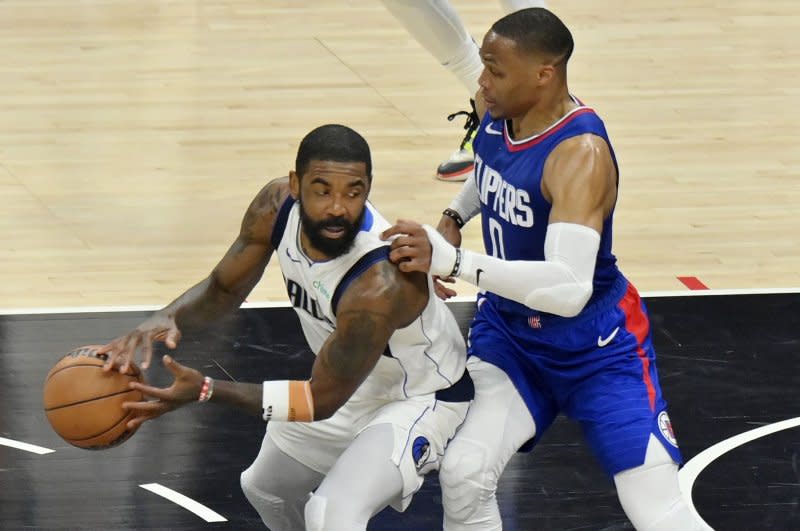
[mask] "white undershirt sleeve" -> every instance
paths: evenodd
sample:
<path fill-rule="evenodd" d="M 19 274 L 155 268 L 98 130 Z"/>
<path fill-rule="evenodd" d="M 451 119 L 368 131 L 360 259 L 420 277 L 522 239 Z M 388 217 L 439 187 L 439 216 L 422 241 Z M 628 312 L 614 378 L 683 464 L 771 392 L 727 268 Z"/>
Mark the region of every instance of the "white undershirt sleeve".
<path fill-rule="evenodd" d="M 479 193 L 477 187 L 476 180 L 473 174 L 470 174 L 462 186 L 458 193 L 450 203 L 449 208 L 456 211 L 460 215 L 462 220 L 465 224 L 479 213 L 481 208 Z"/>
<path fill-rule="evenodd" d="M 574 317 L 582 310 L 592 295 L 594 270 L 600 243 L 600 234 L 592 228 L 580 224 L 558 222 L 548 225 L 544 248 L 545 261 L 508 261 L 466 250 L 457 251 L 434 230 L 425 226 L 433 247 L 431 272 L 436 275 L 445 276 L 453 275 L 480 288 L 525 305 L 533 309 L 565 317 Z"/>

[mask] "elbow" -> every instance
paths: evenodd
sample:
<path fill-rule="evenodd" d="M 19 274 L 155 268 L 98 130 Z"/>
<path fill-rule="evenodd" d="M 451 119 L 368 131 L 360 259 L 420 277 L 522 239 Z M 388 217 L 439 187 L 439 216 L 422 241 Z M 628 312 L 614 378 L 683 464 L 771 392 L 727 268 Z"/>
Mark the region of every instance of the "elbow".
<path fill-rule="evenodd" d="M 526 297 L 524 304 L 532 309 L 549 313 L 567 318 L 577 317 L 585 307 L 593 293 L 593 287 L 591 282 L 584 283 L 554 286 L 555 287 L 534 290 Z"/>

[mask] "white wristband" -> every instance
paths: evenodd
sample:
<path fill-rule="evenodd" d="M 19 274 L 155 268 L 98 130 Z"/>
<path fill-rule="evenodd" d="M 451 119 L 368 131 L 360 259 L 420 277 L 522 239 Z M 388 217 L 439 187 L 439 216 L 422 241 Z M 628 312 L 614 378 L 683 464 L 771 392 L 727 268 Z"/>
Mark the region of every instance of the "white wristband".
<path fill-rule="evenodd" d="M 307 422 L 314 421 L 314 402 L 309 380 L 281 380 L 279 381 L 264 381 L 262 387 L 262 393 L 263 418 L 267 421 L 271 420 Z"/>
<path fill-rule="evenodd" d="M 263 417 L 265 421 L 274 420 L 279 420 L 286 421 L 289 417 L 289 380 L 275 380 L 273 381 L 264 381 L 263 386 L 262 403 L 264 412 Z"/>
<path fill-rule="evenodd" d="M 432 227 L 428 225 L 422 225 L 432 246 L 431 263 L 429 272 L 433 275 L 439 276 L 445 278 L 459 273 L 461 269 L 460 264 L 460 253 L 440 234 Z"/>

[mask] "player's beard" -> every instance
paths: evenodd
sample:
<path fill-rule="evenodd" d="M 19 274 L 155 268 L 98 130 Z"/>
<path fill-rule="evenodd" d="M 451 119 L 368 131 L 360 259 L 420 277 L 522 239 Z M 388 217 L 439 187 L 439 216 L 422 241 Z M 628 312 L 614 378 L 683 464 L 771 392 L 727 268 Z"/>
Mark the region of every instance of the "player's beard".
<path fill-rule="evenodd" d="M 301 226 L 304 233 L 313 247 L 330 258 L 335 258 L 348 252 L 352 247 L 362 224 L 366 210 L 365 206 L 358 217 L 352 223 L 342 216 L 330 218 L 317 222 L 307 215 L 301 201 L 300 206 Z M 340 238 L 329 238 L 323 235 L 321 231 L 327 228 L 340 228 L 345 230 Z"/>

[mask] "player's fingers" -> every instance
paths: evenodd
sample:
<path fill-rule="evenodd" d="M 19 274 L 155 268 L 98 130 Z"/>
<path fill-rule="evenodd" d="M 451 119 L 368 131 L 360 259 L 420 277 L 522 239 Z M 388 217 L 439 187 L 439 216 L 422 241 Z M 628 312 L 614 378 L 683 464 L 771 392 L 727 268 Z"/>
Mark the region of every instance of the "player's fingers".
<path fill-rule="evenodd" d="M 439 284 L 434 284 L 434 291 L 437 297 L 443 300 L 445 300 L 448 298 L 446 292 L 445 288 Z"/>
<path fill-rule="evenodd" d="M 115 362 L 119 364 L 119 372 L 123 373 L 127 373 L 130 367 L 130 361 L 135 355 L 138 348 L 140 337 L 136 332 L 128 336 L 123 348 L 118 354 L 118 358 Z"/>
<path fill-rule="evenodd" d="M 409 245 L 409 239 L 407 235 L 401 235 L 391 240 L 390 249 L 396 249 L 404 247 Z"/>
<path fill-rule="evenodd" d="M 132 389 L 138 390 L 147 396 L 163 400 L 171 400 L 171 394 L 169 388 L 160 388 L 151 386 L 137 382 L 131 382 L 128 386 Z M 133 404 L 142 404 L 146 402 L 136 402 Z"/>
<path fill-rule="evenodd" d="M 153 354 L 153 337 L 148 334 L 142 346 L 143 350 L 143 357 L 141 365 L 141 369 L 146 369 L 149 367 Z"/>
<path fill-rule="evenodd" d="M 390 250 L 389 257 L 391 261 L 396 263 L 398 262 L 416 257 L 418 253 L 416 249 L 409 247 L 405 246 Z"/>
<path fill-rule="evenodd" d="M 165 410 L 165 403 L 156 400 L 151 401 L 137 401 L 123 402 L 121 406 L 124 410 L 148 413 L 163 411 Z"/>
<path fill-rule="evenodd" d="M 146 421 L 151 419 L 148 417 L 136 416 L 126 424 L 126 427 L 131 430 L 136 429 Z"/>
<path fill-rule="evenodd" d="M 180 330 L 174 324 L 169 330 L 166 337 L 165 343 L 167 347 L 171 349 L 175 349 L 182 336 Z"/>
<path fill-rule="evenodd" d="M 98 350 L 98 354 L 104 354 L 106 357 L 106 359 L 102 369 L 105 373 L 112 369 L 116 355 L 114 351 L 115 349 L 115 341 L 106 345 Z"/>
<path fill-rule="evenodd" d="M 390 239 L 394 236 L 405 234 L 405 232 L 400 224 L 399 220 L 396 224 L 383 231 L 381 234 L 381 239 L 386 240 Z"/>
<path fill-rule="evenodd" d="M 398 269 L 404 272 L 412 272 L 416 271 L 421 272 L 427 272 L 429 267 L 429 262 L 427 265 L 425 261 L 413 258 L 402 261 L 398 263 Z"/>
<path fill-rule="evenodd" d="M 413 221 L 400 219 L 391 227 L 387 229 L 381 234 L 381 238 L 385 240 L 398 235 L 405 234 L 412 235 L 419 232 L 417 231 L 423 228 L 418 223 Z"/>
<path fill-rule="evenodd" d="M 457 295 L 457 292 L 453 289 L 442 286 L 442 290 L 444 294 L 444 300 L 448 299 Z"/>
<path fill-rule="evenodd" d="M 105 354 L 109 352 L 114 349 L 116 344 L 116 340 L 114 340 L 104 345 L 99 346 L 97 349 L 97 353 L 100 354 Z"/>
<path fill-rule="evenodd" d="M 169 355 L 164 355 L 162 358 L 162 362 L 165 367 L 172 372 L 173 375 L 177 377 L 184 371 L 184 367 L 176 361 Z"/>
<path fill-rule="evenodd" d="M 163 412 L 159 413 L 139 413 L 125 425 L 129 429 L 135 429 L 142 425 L 145 422 L 153 419 L 164 413 Z"/>
<path fill-rule="evenodd" d="M 442 284 L 442 282 L 454 282 L 454 280 L 450 277 L 443 279 L 439 277 L 434 277 L 434 286 L 436 294 L 442 299 L 446 300 L 458 294 L 452 289 Z"/>

